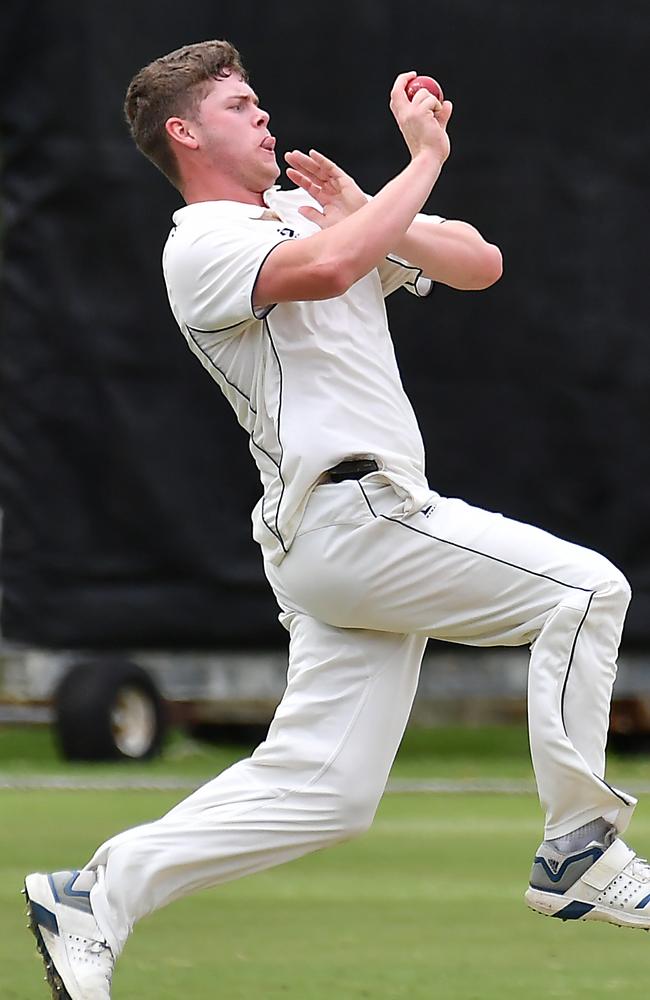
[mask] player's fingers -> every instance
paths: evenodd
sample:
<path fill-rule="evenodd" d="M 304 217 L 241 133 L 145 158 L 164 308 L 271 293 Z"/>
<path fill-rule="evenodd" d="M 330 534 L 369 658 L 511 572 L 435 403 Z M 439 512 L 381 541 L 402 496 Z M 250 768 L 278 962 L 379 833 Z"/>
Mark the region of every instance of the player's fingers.
<path fill-rule="evenodd" d="M 285 152 L 285 159 L 289 162 L 293 163 L 307 169 L 314 170 L 316 165 L 308 154 L 299 149 L 296 149 Z"/>
<path fill-rule="evenodd" d="M 316 165 L 317 169 L 323 174 L 338 175 L 343 175 L 346 173 L 336 163 L 313 148 L 309 150 L 309 155 L 311 159 Z"/>
<path fill-rule="evenodd" d="M 285 160 L 291 167 L 300 171 L 305 175 L 316 181 L 320 181 L 320 176 L 316 165 L 308 155 L 298 150 L 295 150 L 285 153 Z"/>
<path fill-rule="evenodd" d="M 288 168 L 286 174 L 289 180 L 306 191 L 318 200 L 321 190 L 320 186 L 313 181 L 313 180 L 294 168 Z"/>
<path fill-rule="evenodd" d="M 316 150 L 311 148 L 308 155 L 298 150 L 293 151 L 290 162 L 308 176 L 313 177 L 321 186 L 327 186 L 333 191 L 337 190 L 341 182 L 347 175 L 332 161 Z"/>
<path fill-rule="evenodd" d="M 453 105 L 451 101 L 445 100 L 442 104 L 440 112 L 436 116 L 440 125 L 445 129 L 451 117 L 453 110 Z"/>
<path fill-rule="evenodd" d="M 436 96 L 432 94 L 426 88 L 422 87 L 415 93 L 411 103 L 416 108 L 423 106 L 428 110 L 432 111 L 438 118 L 438 114 L 442 108 L 442 105 Z"/>
<path fill-rule="evenodd" d="M 416 71 L 409 71 L 404 73 L 399 74 L 396 78 L 390 93 L 390 100 L 391 106 L 397 109 L 401 107 L 405 107 L 410 103 L 406 93 L 406 87 L 409 81 L 417 75 Z"/>
<path fill-rule="evenodd" d="M 326 222 L 324 214 L 311 206 L 301 206 L 298 210 L 301 215 L 321 228 L 325 228 Z"/>

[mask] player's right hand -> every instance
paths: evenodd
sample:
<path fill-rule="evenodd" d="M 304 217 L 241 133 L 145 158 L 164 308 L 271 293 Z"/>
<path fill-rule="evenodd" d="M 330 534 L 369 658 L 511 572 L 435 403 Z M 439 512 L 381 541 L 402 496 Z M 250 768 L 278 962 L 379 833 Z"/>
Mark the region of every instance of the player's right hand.
<path fill-rule="evenodd" d="M 407 97 L 406 90 L 407 83 L 418 74 L 412 71 L 398 75 L 391 91 L 390 100 L 390 107 L 413 159 L 423 151 L 431 151 L 438 155 L 441 165 L 450 154 L 450 142 L 446 128 L 452 112 L 452 103 L 446 100 L 441 103 L 435 96 L 423 88 L 417 91 L 412 101 Z"/>

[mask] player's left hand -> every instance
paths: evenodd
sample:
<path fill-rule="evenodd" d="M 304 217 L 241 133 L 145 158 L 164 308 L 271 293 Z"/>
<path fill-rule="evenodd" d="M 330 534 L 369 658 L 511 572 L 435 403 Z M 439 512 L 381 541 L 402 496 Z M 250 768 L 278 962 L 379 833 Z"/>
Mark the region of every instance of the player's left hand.
<path fill-rule="evenodd" d="M 307 192 L 320 204 L 322 211 L 312 206 L 302 206 L 299 210 L 303 216 L 323 229 L 329 228 L 349 216 L 367 203 L 366 196 L 353 179 L 332 161 L 312 148 L 307 154 L 297 150 L 285 153 L 285 159 L 290 166 L 286 173 L 289 180 Z"/>

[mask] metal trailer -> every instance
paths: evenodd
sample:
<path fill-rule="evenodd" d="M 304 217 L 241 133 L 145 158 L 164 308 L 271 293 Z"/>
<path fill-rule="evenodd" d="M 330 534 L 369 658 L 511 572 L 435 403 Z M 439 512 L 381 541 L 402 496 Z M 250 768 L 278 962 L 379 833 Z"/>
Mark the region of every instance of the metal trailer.
<path fill-rule="evenodd" d="M 113 651 L 36 649 L 5 642 L 0 643 L 0 722 L 30 722 L 54 724 L 61 752 L 69 759 L 150 758 L 161 751 L 168 725 L 188 727 L 193 734 L 222 740 L 245 728 L 248 735 L 261 738 L 286 685 L 287 652 L 128 650 Z M 514 721 L 524 724 L 528 651 L 520 649 L 473 650 L 430 643 L 411 719 L 418 725 L 467 724 Z M 650 748 L 650 656 L 631 652 L 621 657 L 612 711 L 610 737 L 620 748 Z"/>

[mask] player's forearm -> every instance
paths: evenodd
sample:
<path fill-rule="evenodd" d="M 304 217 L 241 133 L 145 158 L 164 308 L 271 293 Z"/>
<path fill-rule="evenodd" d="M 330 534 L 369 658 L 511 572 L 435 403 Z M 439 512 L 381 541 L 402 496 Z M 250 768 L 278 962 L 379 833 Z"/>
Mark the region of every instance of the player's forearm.
<path fill-rule="evenodd" d="M 391 249 L 394 253 L 420 268 L 426 276 L 460 290 L 477 290 L 487 288 L 498 280 L 502 273 L 502 256 L 498 247 L 485 241 L 478 231 L 466 223 L 455 221 L 439 223 L 416 219 L 405 234 Z"/>
<path fill-rule="evenodd" d="M 348 287 L 372 270 L 391 249 L 402 242 L 417 213 L 421 211 L 439 175 L 442 164 L 435 154 L 426 151 L 414 158 L 404 170 L 389 182 L 364 206 L 337 224 L 311 238 L 319 246 L 314 248 L 318 254 L 335 260 L 344 285 Z"/>
<path fill-rule="evenodd" d="M 393 247 L 401 242 L 414 219 L 426 201 L 439 175 L 442 164 L 441 156 L 433 150 L 424 149 L 414 157 L 406 168 L 379 191 L 371 201 L 338 222 L 311 236 L 282 243 L 267 256 L 258 275 L 254 292 L 254 304 L 256 308 L 280 302 L 329 299 L 344 294 L 351 286 L 374 269 Z"/>

